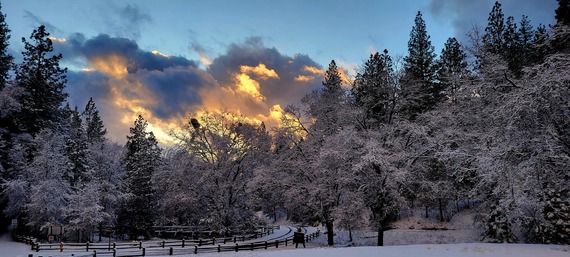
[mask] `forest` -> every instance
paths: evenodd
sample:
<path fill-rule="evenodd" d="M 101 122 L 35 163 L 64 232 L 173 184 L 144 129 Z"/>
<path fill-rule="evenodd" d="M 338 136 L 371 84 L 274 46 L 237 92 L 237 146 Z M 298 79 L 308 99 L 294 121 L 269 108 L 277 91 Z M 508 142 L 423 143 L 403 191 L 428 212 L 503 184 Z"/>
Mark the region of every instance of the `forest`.
<path fill-rule="evenodd" d="M 228 110 L 209 110 L 200 115 L 189 114 L 186 126 L 170 132 L 176 143 L 167 147 L 161 146 L 142 115 L 135 119 L 124 146 L 110 140 L 96 104 L 91 98 L 85 107 L 70 106 L 65 90 L 67 69 L 60 66 L 61 54 L 55 53 L 49 34 L 44 26 L 37 27 L 24 42 L 23 62 L 16 64 L 8 51 L 10 30 L 4 14 L 0 14 L 0 232 L 5 231 L 17 219 L 17 232 L 45 238 L 47 228 L 64 225 L 67 239 L 89 241 L 93 234 L 111 228 L 117 233 L 133 238 L 153 236 L 152 226 L 183 225 L 203 226 L 226 235 L 283 217 L 291 221 L 309 225 L 323 224 L 329 245 L 334 245 L 334 230 L 371 230 L 378 233 L 378 245 L 383 245 L 383 236 L 391 222 L 418 209 L 428 216 L 436 212 L 439 222 L 446 222 L 463 208 L 476 208 L 477 222 L 483 229 L 482 239 L 488 242 L 570 244 L 570 32 L 570 0 L 557 0 L 556 24 L 533 26 L 527 15 L 518 20 L 503 13 L 500 2 L 492 5 L 485 28 L 473 27 L 466 43 L 450 37 L 437 55 L 421 13 L 417 13 L 410 33 L 407 56 L 391 56 L 388 50 L 370 55 L 349 82 L 343 81 L 334 59 L 327 67 L 321 89 L 309 93 L 296 104 L 287 106 L 278 126 L 269 128 L 262 123 Z M 262 210 L 267 220 L 254 215 Z"/>

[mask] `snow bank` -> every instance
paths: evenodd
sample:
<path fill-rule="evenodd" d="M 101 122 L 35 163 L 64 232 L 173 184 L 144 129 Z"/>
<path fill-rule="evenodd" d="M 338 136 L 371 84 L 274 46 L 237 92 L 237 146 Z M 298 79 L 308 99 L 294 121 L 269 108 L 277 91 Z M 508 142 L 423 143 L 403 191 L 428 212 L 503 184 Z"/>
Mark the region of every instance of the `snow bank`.
<path fill-rule="evenodd" d="M 199 254 L 198 256 L 205 257 L 292 257 L 316 256 L 337 257 L 354 256 L 365 257 L 369 256 L 388 257 L 414 256 L 431 257 L 479 257 L 483 256 L 504 257 L 540 257 L 544 256 L 553 257 L 566 257 L 570 256 L 570 247 L 550 245 L 493 244 L 476 243 L 472 244 L 419 245 L 372 247 L 324 248 L 299 249 L 289 250 L 275 250 L 233 253 L 225 253 Z M 183 257 L 197 256 L 196 255 L 187 255 Z"/>

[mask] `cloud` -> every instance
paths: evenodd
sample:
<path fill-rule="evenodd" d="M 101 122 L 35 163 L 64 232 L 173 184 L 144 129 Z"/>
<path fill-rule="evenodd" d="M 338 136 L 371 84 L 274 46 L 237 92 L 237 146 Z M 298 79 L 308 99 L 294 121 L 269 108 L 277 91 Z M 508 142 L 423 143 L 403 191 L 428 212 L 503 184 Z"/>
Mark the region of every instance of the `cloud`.
<path fill-rule="evenodd" d="M 272 48 L 266 47 L 259 38 L 248 38 L 242 43 L 231 44 L 225 53 L 212 60 L 207 68 L 200 67 L 198 62 L 178 56 L 170 56 L 157 50 L 142 50 L 134 40 L 111 36 L 104 34 L 88 39 L 80 34 L 74 34 L 63 40 L 53 40 L 56 51 L 64 53 L 64 63 L 72 63 L 77 67 L 68 73 L 69 80 L 67 88 L 72 104 L 82 108 L 91 96 L 100 108 L 105 123 L 112 139 L 123 142 L 128 129 L 137 116 L 141 115 L 148 120 L 159 140 L 165 143 L 169 132 L 185 123 L 189 113 L 199 113 L 205 111 L 230 110 L 256 120 L 265 122 L 268 127 L 277 125 L 282 106 L 297 102 L 304 95 L 320 87 L 324 72 L 321 67 L 306 55 L 287 56 Z M 311 79 L 298 80 L 299 75 L 311 76 Z"/>
<path fill-rule="evenodd" d="M 441 21 L 450 22 L 454 29 L 455 37 L 466 43 L 466 36 L 473 26 L 478 26 L 484 29 L 486 27 L 488 16 L 496 0 L 483 0 L 479 1 L 467 0 L 431 0 L 429 7 L 430 13 L 437 19 Z M 542 1 L 530 0 L 501 0 L 502 8 L 506 20 L 507 16 L 513 16 L 515 20 L 520 21 L 522 15 L 527 15 L 534 25 L 542 24 L 546 25 L 554 22 L 554 10 L 557 6 L 555 0 L 546 0 Z M 525 13 L 527 10 L 533 10 L 532 13 Z"/>
<path fill-rule="evenodd" d="M 142 28 L 148 23 L 153 21 L 152 17 L 148 13 L 148 12 L 142 9 L 137 4 L 130 3 L 120 6 L 116 5 L 114 1 L 106 1 L 100 2 L 101 6 L 98 8 L 100 21 L 104 26 L 103 30 L 115 36 L 120 37 L 127 38 L 135 40 L 140 38 Z"/>
<path fill-rule="evenodd" d="M 35 29 L 41 25 L 44 25 L 46 29 L 49 33 L 63 34 L 63 33 L 59 28 L 48 22 L 42 19 L 28 10 L 24 10 L 24 18 L 26 18 L 31 21 L 34 28 Z"/>
<path fill-rule="evenodd" d="M 220 88 L 201 91 L 205 105 L 213 109 L 224 109 L 237 110 L 242 114 L 265 122 L 268 127 L 277 125 L 278 121 L 271 114 L 271 110 L 275 105 L 285 106 L 295 103 L 305 95 L 321 86 L 323 77 L 307 71 L 306 67 L 322 68 L 308 56 L 299 54 L 289 56 L 282 54 L 275 48 L 266 47 L 260 37 L 251 37 L 240 43 L 234 43 L 229 45 L 226 53 L 212 60 L 212 64 L 208 66 L 208 71 L 218 82 Z M 315 75 L 311 79 L 299 80 L 299 75 Z"/>

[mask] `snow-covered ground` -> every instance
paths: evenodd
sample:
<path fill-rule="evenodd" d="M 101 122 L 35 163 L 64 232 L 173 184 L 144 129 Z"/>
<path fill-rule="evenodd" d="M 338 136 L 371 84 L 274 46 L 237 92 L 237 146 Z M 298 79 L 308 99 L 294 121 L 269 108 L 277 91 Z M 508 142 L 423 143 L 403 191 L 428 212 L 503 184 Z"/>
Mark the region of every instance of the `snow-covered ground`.
<path fill-rule="evenodd" d="M 570 256 L 570 246 L 519 244 L 493 244 L 479 243 L 481 231 L 473 224 L 474 210 L 466 210 L 455 216 L 450 222 L 441 223 L 433 218 L 426 219 L 419 214 L 399 221 L 391 225 L 394 229 L 385 232 L 385 247 L 370 247 L 376 243 L 375 232 L 355 231 L 353 234 L 356 247 L 342 247 L 348 244 L 348 231 L 337 230 L 335 238 L 336 247 L 326 247 L 326 236 L 322 236 L 308 243 L 306 249 L 301 248 L 295 249 L 291 244 L 287 247 L 281 246 L 277 249 L 273 248 L 265 250 L 213 253 L 201 253 L 197 256 L 205 257 L 252 257 L 256 256 L 285 257 L 324 256 L 328 257 L 347 256 L 370 256 L 393 257 L 397 256 L 448 257 L 473 257 L 477 256 L 510 257 L 566 257 Z M 36 257 L 41 256 L 64 257 L 93 256 L 86 252 L 32 252 L 30 246 L 20 243 L 11 242 L 9 236 L 6 235 L 0 238 L 0 257 L 28 257 L 29 253 Z M 274 233 L 253 241 L 271 240 L 286 235 L 290 231 L 285 225 Z M 148 241 L 143 244 L 152 245 L 159 241 Z M 191 254 L 189 255 L 175 255 L 181 257 L 188 257 L 197 255 Z M 306 232 L 310 233 L 315 232 L 315 228 L 311 228 Z"/>
<path fill-rule="evenodd" d="M 373 247 L 315 248 L 300 249 L 287 249 L 281 250 L 277 249 L 235 252 L 211 253 L 199 254 L 197 256 L 206 257 L 288 257 L 293 256 L 297 257 L 312 256 L 342 257 L 347 256 L 365 256 L 392 257 L 411 256 L 434 257 L 472 257 L 487 256 L 500 257 L 541 257 L 545 256 L 552 257 L 566 257 L 570 256 L 570 247 L 566 246 L 548 245 L 512 244 L 495 244 L 473 243 L 467 243 L 465 244 L 412 245 Z M 71 253 L 41 253 L 31 252 L 28 245 L 2 240 L 0 243 L 0 257 L 28 257 L 29 252 L 36 256 L 46 256 L 60 257 L 81 256 L 86 254 L 85 252 Z M 191 254 L 189 255 L 176 255 L 179 257 L 192 257 L 197 255 Z"/>

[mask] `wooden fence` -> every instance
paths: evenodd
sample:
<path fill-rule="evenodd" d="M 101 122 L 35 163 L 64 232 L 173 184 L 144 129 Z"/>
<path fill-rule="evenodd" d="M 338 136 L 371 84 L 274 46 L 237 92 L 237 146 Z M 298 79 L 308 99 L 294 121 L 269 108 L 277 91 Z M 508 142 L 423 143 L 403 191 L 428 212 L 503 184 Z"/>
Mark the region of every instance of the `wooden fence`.
<path fill-rule="evenodd" d="M 227 239 L 224 244 L 216 244 L 216 242 L 222 243 L 224 241 L 215 241 L 216 239 L 208 240 L 209 244 L 190 244 L 188 240 L 163 241 L 156 245 L 152 245 L 143 247 L 142 242 L 132 243 L 113 243 L 109 249 L 109 244 L 97 243 L 87 243 L 81 244 L 71 243 L 63 244 L 63 246 L 59 244 L 32 244 L 32 250 L 40 251 L 55 250 L 77 251 L 85 250 L 86 252 L 93 251 L 84 256 L 91 256 L 95 257 L 100 256 L 126 257 L 143 256 L 194 254 L 202 253 L 223 252 L 231 251 L 236 252 L 247 250 L 251 251 L 259 249 L 277 248 L 281 246 L 287 246 L 293 243 L 293 236 L 286 237 L 288 238 L 266 241 L 247 243 L 233 243 L 229 244 Z M 317 232 L 305 235 L 305 242 L 312 240 L 320 235 L 319 230 Z M 29 257 L 34 257 L 30 253 Z M 22 240 L 28 240 L 21 237 Z M 234 236 L 233 240 L 237 240 Z"/>

